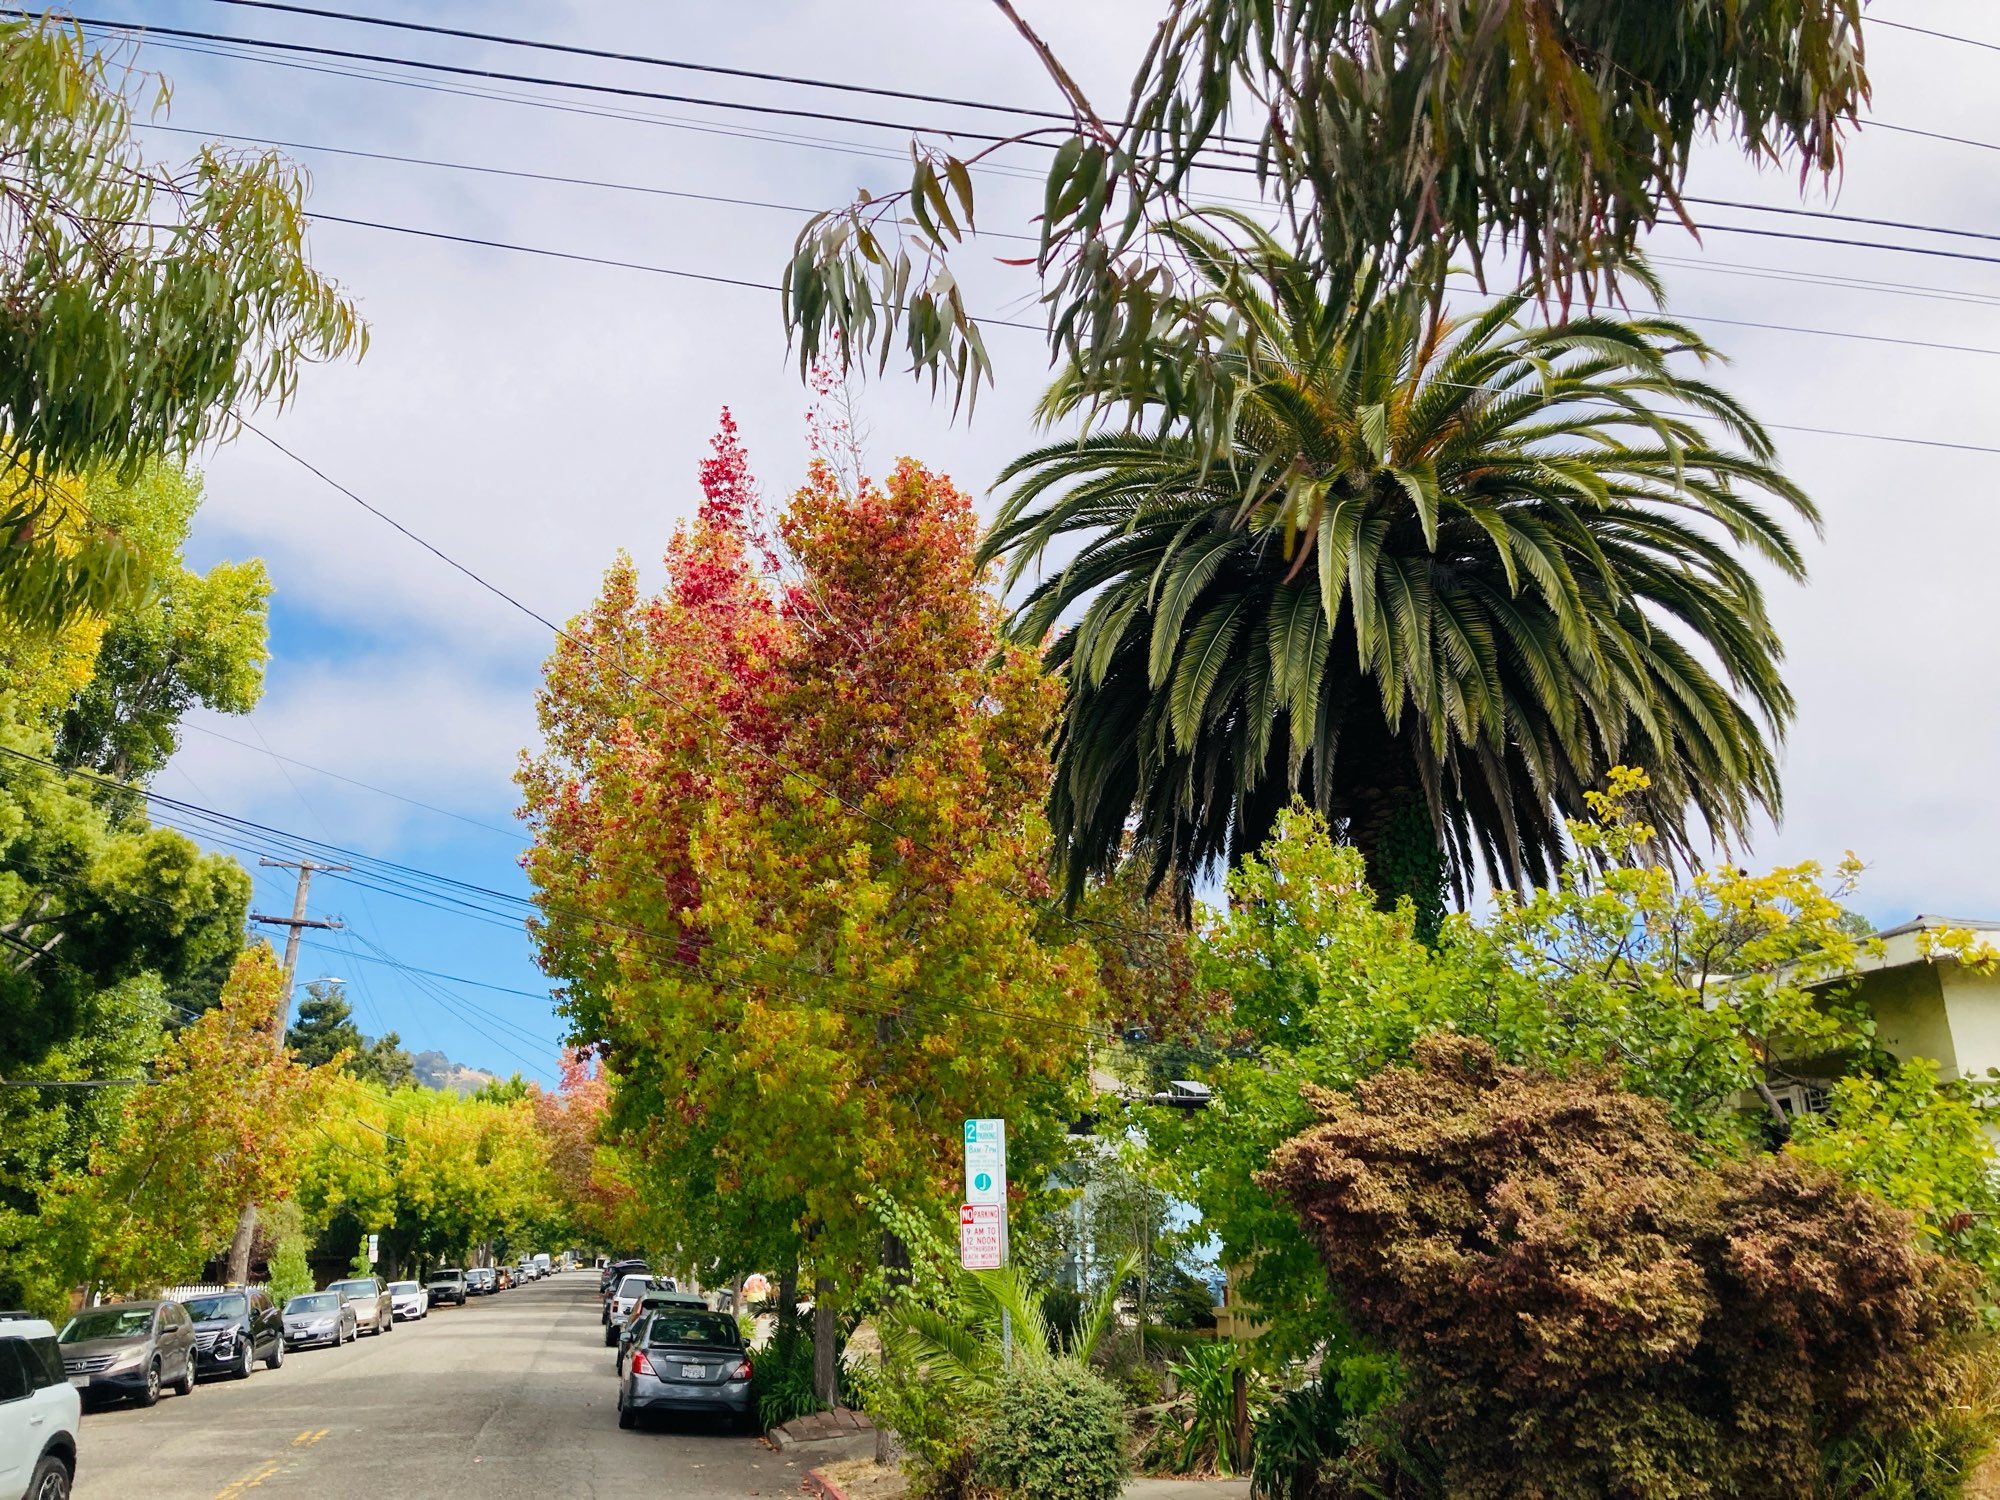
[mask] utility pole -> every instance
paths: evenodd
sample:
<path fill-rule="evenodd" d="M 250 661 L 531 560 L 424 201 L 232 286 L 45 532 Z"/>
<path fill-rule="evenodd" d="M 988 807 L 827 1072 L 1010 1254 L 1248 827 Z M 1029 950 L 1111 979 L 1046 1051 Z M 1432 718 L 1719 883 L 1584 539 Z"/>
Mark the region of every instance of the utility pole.
<path fill-rule="evenodd" d="M 306 915 L 310 885 L 315 872 L 346 872 L 350 867 L 309 861 L 289 861 L 260 858 L 260 866 L 295 870 L 298 876 L 292 913 L 288 918 L 251 912 L 250 921 L 287 928 L 283 962 L 282 1001 L 272 1021 L 271 1040 L 274 1054 L 282 1055 L 302 929 L 339 929 L 338 921 L 311 919 Z M 228 1253 L 224 1281 L 233 1284 L 247 1284 L 258 1206 L 251 1202 L 244 1204 Z"/>

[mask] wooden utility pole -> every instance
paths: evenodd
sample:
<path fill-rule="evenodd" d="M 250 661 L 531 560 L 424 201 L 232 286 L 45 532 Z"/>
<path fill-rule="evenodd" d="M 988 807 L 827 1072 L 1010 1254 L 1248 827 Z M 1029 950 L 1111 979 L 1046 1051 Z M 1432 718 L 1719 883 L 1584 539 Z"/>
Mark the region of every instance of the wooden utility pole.
<path fill-rule="evenodd" d="M 298 873 L 292 914 L 287 918 L 251 912 L 250 921 L 287 928 L 283 962 L 282 1000 L 272 1020 L 271 1040 L 274 1053 L 282 1055 L 302 929 L 336 929 L 341 925 L 338 921 L 311 919 L 307 916 L 308 895 L 313 875 L 319 872 L 344 872 L 351 867 L 305 861 L 288 861 L 260 858 L 259 866 L 292 869 Z M 224 1281 L 233 1284 L 247 1284 L 258 1206 L 251 1202 L 244 1204 L 228 1253 Z"/>

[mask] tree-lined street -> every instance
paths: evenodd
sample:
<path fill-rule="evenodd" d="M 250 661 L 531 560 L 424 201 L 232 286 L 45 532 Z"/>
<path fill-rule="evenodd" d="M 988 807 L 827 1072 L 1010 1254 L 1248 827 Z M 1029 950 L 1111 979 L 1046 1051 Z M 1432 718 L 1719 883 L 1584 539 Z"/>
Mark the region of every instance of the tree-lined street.
<path fill-rule="evenodd" d="M 160 1500 L 232 1500 L 248 1495 L 477 1497 L 485 1500 L 649 1494 L 668 1497 L 787 1495 L 796 1491 L 802 1466 L 755 1440 L 725 1434 L 713 1424 L 690 1420 L 635 1433 L 618 1430 L 609 1355 L 601 1346 L 593 1273 L 561 1274 L 501 1297 L 434 1310 L 425 1321 L 339 1348 L 295 1352 L 279 1371 L 241 1382 L 205 1382 L 191 1398 L 167 1397 L 151 1410 L 121 1407 L 86 1415 L 78 1500 L 147 1495 Z"/>

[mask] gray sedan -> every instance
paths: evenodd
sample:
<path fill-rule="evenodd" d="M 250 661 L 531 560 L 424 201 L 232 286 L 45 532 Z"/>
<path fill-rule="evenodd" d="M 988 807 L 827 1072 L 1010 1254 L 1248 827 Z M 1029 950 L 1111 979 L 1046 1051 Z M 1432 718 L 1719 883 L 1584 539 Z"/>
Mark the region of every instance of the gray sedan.
<path fill-rule="evenodd" d="M 619 1426 L 630 1430 L 648 1412 L 712 1413 L 725 1416 L 746 1430 L 756 1426 L 756 1410 L 751 1386 L 752 1363 L 735 1318 L 728 1314 L 694 1310 L 671 1309 L 653 1314 L 640 1337 L 635 1339 L 619 1386 L 618 1411 Z"/>
<path fill-rule="evenodd" d="M 57 1337 L 67 1377 L 88 1403 L 112 1396 L 132 1397 L 142 1406 L 153 1406 L 164 1386 L 186 1396 L 195 1389 L 195 1334 L 186 1310 L 176 1302 L 140 1301 L 105 1305 L 80 1311 L 67 1322 Z"/>
<path fill-rule="evenodd" d="M 284 1344 L 287 1349 L 296 1349 L 314 1344 L 336 1346 L 353 1340 L 357 1335 L 357 1321 L 354 1305 L 334 1290 L 296 1295 L 288 1301 L 283 1312 Z"/>

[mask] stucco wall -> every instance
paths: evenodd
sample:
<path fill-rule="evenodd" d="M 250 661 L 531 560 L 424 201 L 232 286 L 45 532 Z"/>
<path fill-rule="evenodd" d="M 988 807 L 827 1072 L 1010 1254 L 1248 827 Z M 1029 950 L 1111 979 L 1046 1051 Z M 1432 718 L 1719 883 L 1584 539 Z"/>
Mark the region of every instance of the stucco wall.
<path fill-rule="evenodd" d="M 1969 1039 L 1960 1033 L 1958 1012 L 1947 1007 L 1937 964 L 1919 963 L 1874 971 L 1861 977 L 1858 995 L 1876 1014 L 1879 1042 L 1897 1058 L 1924 1057 L 1938 1064 L 1943 1079 L 1959 1076 Z M 1994 1015 L 1994 1024 L 1982 1026 L 1980 1045 L 1984 1049 L 1974 1071 L 2000 1063 L 2000 1014 Z"/>
<path fill-rule="evenodd" d="M 1982 1075 L 1989 1069 L 2000 1068 L 2000 974 L 1979 974 L 1948 961 L 1937 966 L 1956 1050 L 1956 1062 L 1959 1076 Z"/>

